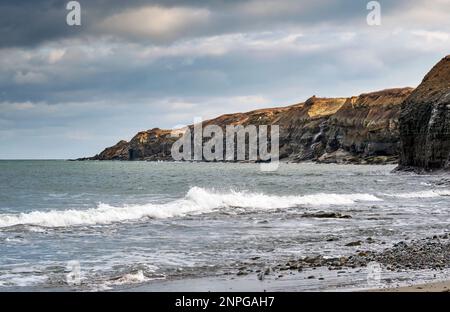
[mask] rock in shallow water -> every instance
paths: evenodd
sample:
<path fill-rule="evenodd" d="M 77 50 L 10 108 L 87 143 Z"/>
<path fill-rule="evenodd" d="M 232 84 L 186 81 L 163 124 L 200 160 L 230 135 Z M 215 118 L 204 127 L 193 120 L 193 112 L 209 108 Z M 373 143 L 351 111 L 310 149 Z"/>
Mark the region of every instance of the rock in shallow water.
<path fill-rule="evenodd" d="M 353 218 L 349 215 L 344 215 L 340 213 L 336 212 L 319 212 L 315 213 L 306 213 L 301 216 L 304 218 L 329 218 L 344 219 L 348 219 Z"/>

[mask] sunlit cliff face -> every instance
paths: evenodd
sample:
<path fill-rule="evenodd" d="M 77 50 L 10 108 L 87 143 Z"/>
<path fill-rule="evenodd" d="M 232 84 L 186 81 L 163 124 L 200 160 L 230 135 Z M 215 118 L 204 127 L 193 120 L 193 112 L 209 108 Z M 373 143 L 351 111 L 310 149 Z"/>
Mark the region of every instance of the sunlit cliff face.
<path fill-rule="evenodd" d="M 256 110 L 244 113 L 226 114 L 203 122 L 203 126 L 214 125 L 218 126 L 225 130 L 226 126 L 273 125 L 278 125 L 280 129 L 280 158 L 297 161 L 312 160 L 319 160 L 323 155 L 337 152 L 353 162 L 358 162 L 365 157 L 383 156 L 395 161 L 398 151 L 398 119 L 402 101 L 413 91 L 411 87 L 401 89 L 390 89 L 348 98 L 322 98 L 312 97 L 305 102 L 286 107 Z M 138 133 L 129 143 L 125 144 L 121 141 L 115 146 L 106 149 L 94 159 L 129 159 L 127 149 L 132 150 L 136 159 L 159 160 L 169 160 L 168 149 L 179 136 L 170 134 L 170 130 L 162 130 L 157 128 Z M 179 133 L 180 129 L 175 130 Z"/>

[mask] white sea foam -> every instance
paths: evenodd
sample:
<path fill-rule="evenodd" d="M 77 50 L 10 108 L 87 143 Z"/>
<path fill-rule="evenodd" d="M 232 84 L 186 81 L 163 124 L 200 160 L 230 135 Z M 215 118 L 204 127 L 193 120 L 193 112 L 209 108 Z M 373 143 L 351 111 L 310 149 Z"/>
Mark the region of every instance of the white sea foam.
<path fill-rule="evenodd" d="M 222 193 L 193 186 L 188 192 L 184 198 L 163 204 L 126 205 L 121 207 L 117 207 L 101 203 L 95 208 L 81 210 L 45 211 L 36 211 L 18 214 L 0 214 L 0 228 L 18 225 L 34 225 L 44 227 L 62 227 L 82 225 L 106 224 L 118 222 L 137 220 L 147 217 L 154 218 L 166 218 L 211 212 L 223 208 L 239 208 L 261 210 L 280 209 L 306 205 L 307 206 L 340 205 L 350 205 L 362 201 L 382 201 L 375 196 L 368 194 L 331 194 L 323 193 L 300 196 L 281 196 L 244 192 L 231 191 L 226 193 Z"/>
<path fill-rule="evenodd" d="M 132 284 L 137 283 L 141 283 L 146 281 L 150 279 L 143 274 L 145 273 L 141 270 L 138 271 L 134 273 L 129 273 L 124 275 L 119 278 L 109 282 L 109 284 L 118 285 Z"/>
<path fill-rule="evenodd" d="M 450 196 L 450 190 L 442 190 L 436 189 L 438 190 L 433 190 L 421 191 L 404 193 L 394 194 L 385 194 L 385 195 L 393 197 L 403 198 L 407 199 L 422 198 L 433 198 L 443 196 Z"/>
<path fill-rule="evenodd" d="M 22 287 L 29 286 L 33 286 L 41 284 L 44 284 L 48 279 L 48 277 L 44 275 L 28 275 L 6 274 L 2 274 L 0 282 L 0 286 L 18 286 Z"/>
<path fill-rule="evenodd" d="M 135 284 L 139 284 L 150 281 L 155 280 L 162 280 L 166 278 L 164 276 L 150 277 L 146 276 L 142 270 L 132 273 L 128 273 L 123 275 L 118 278 L 113 279 L 106 281 L 101 284 L 97 284 L 91 285 L 91 290 L 96 291 L 102 291 L 109 290 L 113 289 L 113 286 L 117 286 Z"/>

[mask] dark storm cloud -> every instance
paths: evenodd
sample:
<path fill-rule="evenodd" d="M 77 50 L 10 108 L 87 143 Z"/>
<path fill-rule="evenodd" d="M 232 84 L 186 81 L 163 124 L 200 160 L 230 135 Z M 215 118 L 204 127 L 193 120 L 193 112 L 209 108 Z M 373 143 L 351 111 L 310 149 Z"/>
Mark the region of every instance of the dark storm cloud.
<path fill-rule="evenodd" d="M 209 35 L 217 35 L 232 32 L 251 31 L 269 29 L 285 25 L 304 25 L 310 27 L 316 24 L 346 24 L 355 22 L 364 23 L 365 19 L 365 7 L 368 1 L 328 0 L 302 1 L 296 0 L 290 0 L 270 1 L 266 0 L 234 1 L 197 1 L 193 0 L 185 1 L 167 0 L 155 1 L 133 0 L 129 1 L 115 0 L 80 0 L 82 11 L 82 27 L 70 27 L 66 25 L 66 16 L 68 12 L 65 7 L 69 1 L 65 0 L 3 0 L 0 4 L 0 47 L 23 46 L 32 46 L 53 40 L 75 37 L 113 35 L 123 40 L 142 41 L 149 43 L 167 43 L 177 39 Z M 125 17 L 129 14 L 137 14 L 146 8 L 161 8 L 179 14 L 174 17 L 181 20 L 185 18 L 200 19 L 207 16 L 195 15 L 196 10 L 208 15 L 207 21 L 198 25 L 179 25 L 183 29 L 167 28 L 168 36 L 160 36 L 155 32 L 139 31 L 139 24 L 127 27 Z M 411 5 L 412 1 L 383 1 L 383 10 L 392 12 Z M 148 11 L 141 14 L 144 23 L 152 23 L 150 19 L 156 17 Z M 186 10 L 181 12 L 176 12 L 177 7 Z M 144 30 L 149 25 L 141 25 Z M 165 25 L 155 25 L 163 29 Z M 151 15 L 146 18 L 146 13 Z"/>

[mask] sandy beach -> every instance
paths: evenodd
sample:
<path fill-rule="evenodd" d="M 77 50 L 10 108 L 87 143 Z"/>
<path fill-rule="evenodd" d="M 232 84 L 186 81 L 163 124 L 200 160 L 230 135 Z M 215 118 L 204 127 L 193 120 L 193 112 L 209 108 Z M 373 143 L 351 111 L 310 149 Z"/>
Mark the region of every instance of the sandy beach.
<path fill-rule="evenodd" d="M 413 285 L 409 286 L 401 287 L 390 288 L 386 288 L 371 290 L 373 292 L 450 292 L 450 280 L 445 281 L 429 283 Z"/>
<path fill-rule="evenodd" d="M 277 278 L 260 281 L 251 276 L 236 278 L 210 277 L 212 278 L 200 278 L 150 283 L 144 285 L 134 286 L 126 286 L 121 289 L 116 289 L 113 291 L 146 291 L 181 292 L 189 290 L 195 292 L 240 292 L 244 291 L 275 292 L 290 292 L 305 291 L 310 284 L 310 291 L 316 291 L 318 280 L 312 281 L 299 274 L 292 274 L 281 278 Z M 332 292 L 450 292 L 450 280 L 396 287 L 384 286 L 380 288 L 368 289 L 354 288 L 351 284 L 350 279 L 343 277 L 340 279 L 332 279 L 324 282 L 321 291 Z M 355 278 L 358 279 L 358 274 Z"/>

